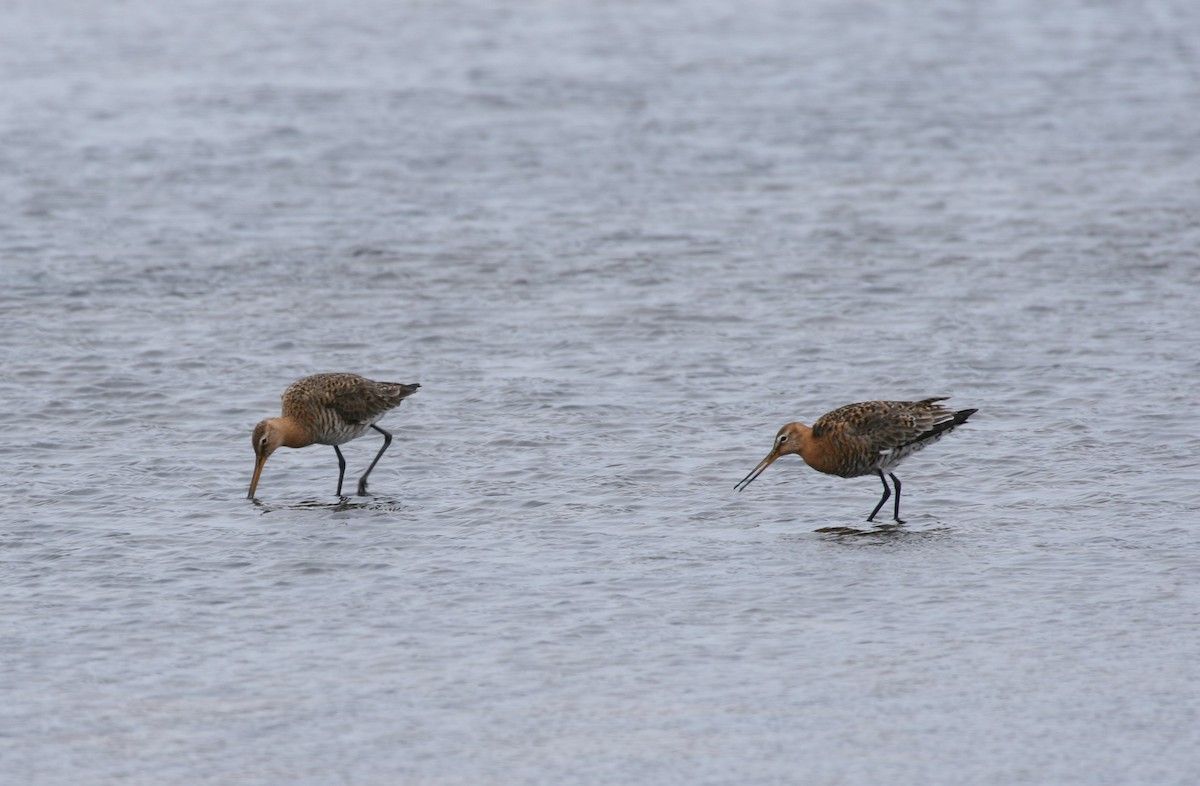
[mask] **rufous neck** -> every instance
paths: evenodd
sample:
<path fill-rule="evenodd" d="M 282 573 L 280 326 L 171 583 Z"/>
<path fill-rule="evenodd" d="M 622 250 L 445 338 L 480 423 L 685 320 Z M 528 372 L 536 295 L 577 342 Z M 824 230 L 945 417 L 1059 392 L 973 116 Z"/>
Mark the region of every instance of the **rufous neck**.
<path fill-rule="evenodd" d="M 291 448 L 301 448 L 314 444 L 307 430 L 294 420 L 287 417 L 271 418 L 269 423 L 281 436 L 281 445 Z"/>

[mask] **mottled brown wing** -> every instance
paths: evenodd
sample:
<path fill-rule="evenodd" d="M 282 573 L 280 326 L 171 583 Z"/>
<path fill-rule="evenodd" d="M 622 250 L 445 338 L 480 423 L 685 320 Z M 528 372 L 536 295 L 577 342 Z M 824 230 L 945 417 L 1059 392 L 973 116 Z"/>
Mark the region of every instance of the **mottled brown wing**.
<path fill-rule="evenodd" d="M 400 404 L 402 400 L 416 391 L 420 384 L 410 384 L 377 382 L 361 378 L 360 382 L 335 389 L 331 394 L 327 405 L 348 423 L 368 423 L 373 422 L 386 412 Z"/>
<path fill-rule="evenodd" d="M 937 403 L 945 397 L 914 402 L 892 401 L 874 401 L 847 405 L 822 416 L 813 426 L 814 437 L 826 435 L 855 443 L 859 450 L 871 454 L 892 450 L 920 441 L 925 434 L 936 433 L 936 426 L 953 418 L 953 413 Z"/>

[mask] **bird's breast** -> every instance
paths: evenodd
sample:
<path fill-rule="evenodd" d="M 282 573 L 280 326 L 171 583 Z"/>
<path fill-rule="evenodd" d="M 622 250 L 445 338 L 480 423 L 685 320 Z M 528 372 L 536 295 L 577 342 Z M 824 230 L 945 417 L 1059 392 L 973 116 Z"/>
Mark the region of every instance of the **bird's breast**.
<path fill-rule="evenodd" d="M 319 444 L 334 445 L 340 445 L 357 438 L 369 429 L 372 424 L 380 419 L 382 415 L 363 422 L 356 423 L 348 422 L 331 409 L 316 414 L 310 427 L 314 442 Z"/>
<path fill-rule="evenodd" d="M 855 477 L 873 472 L 879 457 L 878 452 L 869 450 L 852 440 L 828 437 L 821 439 L 815 439 L 806 444 L 802 457 L 811 468 L 822 473 L 843 477 Z"/>

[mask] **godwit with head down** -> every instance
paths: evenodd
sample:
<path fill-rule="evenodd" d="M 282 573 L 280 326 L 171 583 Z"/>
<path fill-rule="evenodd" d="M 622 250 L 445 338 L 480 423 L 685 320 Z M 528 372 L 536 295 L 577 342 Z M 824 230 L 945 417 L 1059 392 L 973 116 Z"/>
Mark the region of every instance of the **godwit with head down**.
<path fill-rule="evenodd" d="M 256 454 L 255 466 L 247 498 L 253 498 L 266 460 L 278 447 L 300 448 L 315 444 L 333 445 L 339 464 L 337 495 L 341 496 L 346 463 L 338 446 L 360 436 L 370 428 L 383 434 L 383 445 L 358 483 L 358 496 L 366 495 L 368 476 L 393 439 L 390 433 L 376 425 L 381 418 L 419 388 L 419 384 L 406 384 L 374 381 L 352 373 L 326 373 L 301 378 L 287 388 L 282 397 L 282 416 L 261 421 L 253 431 L 252 444 Z"/>
<path fill-rule="evenodd" d="M 978 409 L 950 410 L 938 403 L 947 397 L 937 397 L 914 402 L 894 401 L 873 401 L 847 405 L 825 414 L 810 427 L 800 422 L 787 423 L 778 431 L 772 450 L 735 488 L 742 491 L 775 461 L 783 455 L 797 454 L 812 468 L 823 473 L 844 477 L 856 477 L 874 473 L 881 479 L 884 489 L 882 497 L 866 521 L 871 522 L 892 493 L 884 472 L 895 484 L 894 519 L 899 522 L 901 482 L 890 470 L 908 456 L 934 442 L 966 421 Z"/>

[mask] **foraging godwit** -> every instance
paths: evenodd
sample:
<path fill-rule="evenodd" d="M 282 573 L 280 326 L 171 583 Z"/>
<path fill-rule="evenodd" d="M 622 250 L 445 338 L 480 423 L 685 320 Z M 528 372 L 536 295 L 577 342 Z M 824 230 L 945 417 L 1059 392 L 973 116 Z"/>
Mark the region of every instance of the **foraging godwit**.
<path fill-rule="evenodd" d="M 871 522 L 892 493 L 884 472 L 895 484 L 894 519 L 899 522 L 901 482 L 890 470 L 911 454 L 936 441 L 967 420 L 977 409 L 952 411 L 937 403 L 947 397 L 936 397 L 914 402 L 892 401 L 873 401 L 847 405 L 825 414 L 810 427 L 798 422 L 788 423 L 779 430 L 771 451 L 734 489 L 743 490 L 777 459 L 786 454 L 797 454 L 812 468 L 823 473 L 845 477 L 856 477 L 874 473 L 880 477 L 884 487 L 883 495 L 866 521 Z"/>
<path fill-rule="evenodd" d="M 399 405 L 403 399 L 416 392 L 420 385 L 373 381 L 352 373 L 325 373 L 301 378 L 287 388 L 282 397 L 282 416 L 261 421 L 253 431 L 252 444 L 256 454 L 256 462 L 247 498 L 253 498 L 263 468 L 268 457 L 279 447 L 300 448 L 315 444 L 333 445 L 339 462 L 338 497 L 341 493 L 346 463 L 338 446 L 360 436 L 370 427 L 385 436 L 383 445 L 358 483 L 358 496 L 366 495 L 368 476 L 392 440 L 392 435 L 375 424 L 390 410 Z"/>

